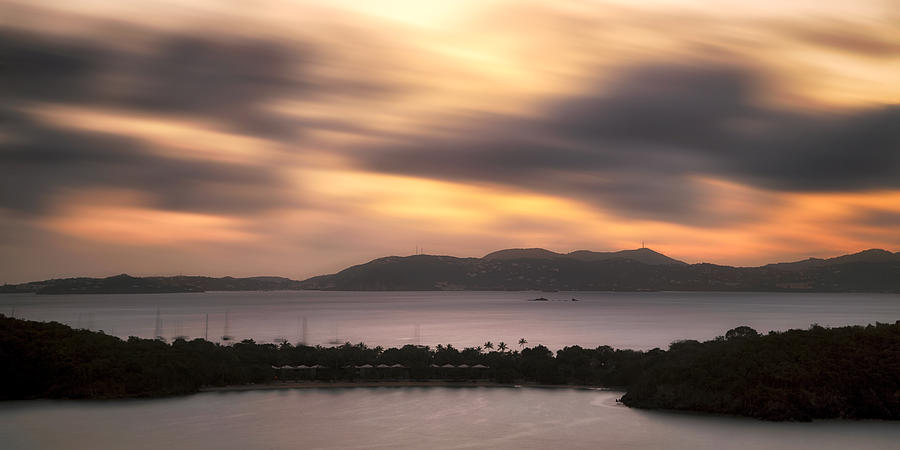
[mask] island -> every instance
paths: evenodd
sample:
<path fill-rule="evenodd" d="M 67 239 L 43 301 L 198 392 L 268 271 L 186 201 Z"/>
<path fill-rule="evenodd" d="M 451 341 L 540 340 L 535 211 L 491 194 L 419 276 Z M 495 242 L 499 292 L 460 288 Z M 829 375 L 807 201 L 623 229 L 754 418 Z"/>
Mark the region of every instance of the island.
<path fill-rule="evenodd" d="M 84 277 L 46 280 L 0 286 L 0 293 L 77 294 L 176 293 L 215 291 L 328 290 L 363 291 L 440 291 L 444 290 L 521 291 L 754 291 L 785 292 L 900 292 L 900 253 L 876 249 L 825 259 L 812 258 L 794 262 L 769 264 L 757 267 L 735 267 L 705 263 L 690 264 L 674 259 L 648 248 L 611 252 L 597 252 L 581 250 L 563 254 L 541 249 L 510 249 L 493 252 L 480 258 L 464 258 L 434 255 L 390 256 L 353 266 L 333 274 L 316 276 L 303 280 L 270 276 L 237 278 L 197 276 L 135 277 L 124 274 L 103 278 Z"/>

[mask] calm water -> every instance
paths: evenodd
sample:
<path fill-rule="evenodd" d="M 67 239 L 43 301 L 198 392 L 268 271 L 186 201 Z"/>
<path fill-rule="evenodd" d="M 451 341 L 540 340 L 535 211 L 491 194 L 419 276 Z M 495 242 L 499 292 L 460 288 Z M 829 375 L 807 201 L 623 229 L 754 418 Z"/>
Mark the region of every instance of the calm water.
<path fill-rule="evenodd" d="M 748 325 L 762 331 L 807 328 L 810 324 L 841 325 L 892 322 L 900 319 L 900 294 L 713 293 L 505 292 L 347 292 L 283 291 L 275 292 L 219 292 L 178 294 L 37 296 L 12 294 L 0 295 L 0 312 L 34 320 L 54 321 L 122 336 L 154 337 L 159 310 L 162 336 L 204 337 L 208 315 L 208 339 L 219 340 L 225 333 L 227 313 L 228 333 L 239 339 L 252 338 L 259 342 L 274 342 L 277 338 L 323 345 L 333 340 L 367 343 L 371 345 L 396 346 L 412 343 L 430 345 L 450 343 L 457 347 L 478 346 L 488 340 L 513 344 L 523 337 L 533 344 L 541 343 L 553 349 L 575 344 L 590 347 L 601 345 L 635 349 L 664 348 L 675 339 L 710 339 L 738 325 Z M 529 302 L 525 300 L 541 296 L 560 301 L 577 297 L 580 301 Z"/>
<path fill-rule="evenodd" d="M 132 401 L 36 401 L 0 403 L 0 447 L 5 449 L 58 448 L 200 449 L 367 448 L 665 448 L 680 449 L 797 448 L 824 449 L 898 448 L 900 429 L 897 423 L 861 422 L 769 423 L 746 419 L 633 410 L 614 404 L 620 394 L 602 391 L 493 388 L 358 388 L 208 393 L 179 398 Z M 335 339 L 386 346 L 447 343 L 460 347 L 481 345 L 485 340 L 514 344 L 520 337 L 555 348 L 575 344 L 592 347 L 604 344 L 622 348 L 664 347 L 678 338 L 709 339 L 743 323 L 761 331 L 806 328 L 809 324 L 842 325 L 900 320 L 900 296 L 873 294 L 653 293 L 418 292 L 383 293 L 292 291 L 288 292 L 216 292 L 197 294 L 45 296 L 0 294 L 0 312 L 34 320 L 52 320 L 122 336 L 152 337 L 156 332 L 157 310 L 163 336 L 202 337 L 208 328 L 209 339 L 218 340 L 226 331 L 237 338 L 269 342 L 279 339 L 324 344 Z M 580 302 L 527 302 L 540 295 L 559 301 L 577 297 Z"/>
<path fill-rule="evenodd" d="M 208 393 L 172 399 L 105 402 L 42 401 L 0 403 L 0 441 L 5 449 L 174 449 L 415 448 L 535 448 L 546 449 L 569 448 L 764 449 L 896 449 L 900 438 L 900 425 L 884 422 L 858 422 L 770 423 L 749 419 L 639 411 L 614 404 L 620 393 L 602 391 L 496 388 L 356 388 Z"/>

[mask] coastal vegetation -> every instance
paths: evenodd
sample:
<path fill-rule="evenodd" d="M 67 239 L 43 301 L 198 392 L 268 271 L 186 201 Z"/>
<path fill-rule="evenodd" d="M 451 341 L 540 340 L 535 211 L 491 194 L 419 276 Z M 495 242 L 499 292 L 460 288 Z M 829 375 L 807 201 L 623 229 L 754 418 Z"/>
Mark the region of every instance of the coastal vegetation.
<path fill-rule="evenodd" d="M 807 420 L 819 418 L 861 418 L 900 420 L 900 323 L 834 328 L 813 327 L 761 335 L 749 327 L 738 327 L 708 342 L 678 341 L 665 350 L 634 351 L 601 346 L 594 348 L 571 346 L 553 352 L 543 345 L 527 346 L 527 339 L 519 339 L 520 350 L 509 349 L 508 344 L 487 342 L 481 347 L 459 349 L 449 345 L 384 348 L 349 343 L 331 347 L 284 344 L 260 344 L 248 339 L 227 346 L 199 339 L 168 342 L 133 337 L 124 340 L 98 332 L 75 329 L 62 324 L 20 320 L 0 315 L 0 399 L 149 397 L 193 393 L 204 387 L 273 383 L 298 379 L 323 382 L 350 382 L 370 379 L 441 380 L 464 383 L 473 379 L 493 382 L 618 387 L 627 391 L 621 401 L 629 406 L 737 414 L 772 420 Z"/>
<path fill-rule="evenodd" d="M 834 418 L 881 419 L 900 420 L 900 321 L 892 325 L 882 324 L 864 327 L 827 328 L 815 325 L 806 330 L 793 330 L 761 336 L 750 327 L 739 327 L 714 340 L 706 342 L 682 341 L 673 343 L 667 352 L 659 352 L 628 385 L 628 391 L 621 400 L 627 405 L 644 408 L 659 408 L 743 415 L 772 420 L 802 420 Z"/>

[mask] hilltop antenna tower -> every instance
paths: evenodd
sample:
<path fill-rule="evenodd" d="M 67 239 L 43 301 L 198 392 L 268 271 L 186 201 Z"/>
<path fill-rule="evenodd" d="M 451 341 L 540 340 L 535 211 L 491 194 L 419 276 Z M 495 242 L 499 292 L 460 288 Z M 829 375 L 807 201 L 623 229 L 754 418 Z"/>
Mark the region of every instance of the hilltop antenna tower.
<path fill-rule="evenodd" d="M 205 316 L 204 338 L 204 340 L 208 341 L 208 327 L 209 323 L 208 319 L 209 317 L 208 312 Z"/>

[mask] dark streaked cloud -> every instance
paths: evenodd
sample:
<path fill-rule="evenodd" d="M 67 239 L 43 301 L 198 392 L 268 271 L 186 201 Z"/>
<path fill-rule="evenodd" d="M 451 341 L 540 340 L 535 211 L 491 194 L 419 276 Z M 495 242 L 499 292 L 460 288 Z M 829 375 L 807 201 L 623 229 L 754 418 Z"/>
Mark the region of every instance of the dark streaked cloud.
<path fill-rule="evenodd" d="M 84 189 L 115 189 L 130 190 L 148 195 L 156 207 L 197 212 L 239 212 L 256 211 L 274 207 L 300 204 L 299 200 L 287 198 L 283 193 L 287 183 L 275 167 L 249 168 L 239 165 L 208 161 L 187 160 L 157 155 L 139 140 L 110 134 L 58 129 L 20 117 L 10 115 L 7 110 L 1 129 L 15 132 L 0 154 L 0 207 L 30 213 L 43 213 L 49 208 L 56 194 Z"/>
<path fill-rule="evenodd" d="M 776 24 L 775 28 L 792 38 L 821 47 L 838 50 L 853 55 L 880 58 L 891 58 L 900 55 L 900 41 L 884 34 L 882 30 L 873 30 L 845 20 L 834 20 L 830 21 L 818 21 L 810 23 L 786 23 Z"/>
<path fill-rule="evenodd" d="M 784 190 L 827 191 L 900 188 L 900 105 L 875 108 L 833 116 L 815 117 L 796 116 L 774 123 L 770 130 L 734 144 L 740 151 L 731 162 L 729 173 L 768 188 Z"/>
<path fill-rule="evenodd" d="M 174 151 L 160 152 L 157 144 L 120 130 L 78 129 L 78 124 L 50 123 L 31 114 L 47 105 L 138 114 L 141 119 L 198 120 L 221 132 L 250 137 L 276 145 L 297 144 L 307 129 L 356 130 L 357 125 L 322 119 L 306 120 L 271 112 L 269 102 L 332 95 L 376 96 L 386 91 L 376 82 L 338 81 L 308 74 L 309 67 L 325 64 L 326 54 L 312 52 L 312 44 L 226 35 L 203 36 L 155 31 L 136 27 L 125 30 L 114 26 L 121 40 L 106 40 L 89 36 L 70 36 L 36 31 L 0 29 L 0 110 L 0 185 L 0 207 L 30 213 L 45 213 L 57 194 L 85 189 L 127 189 L 150 197 L 157 207 L 177 210 L 226 213 L 254 211 L 303 204 L 283 171 L 287 167 L 254 157 L 249 165 L 198 158 L 178 158 Z M 282 161 L 294 160 L 300 152 L 292 147 L 291 152 L 275 158 Z M 215 143 L 190 143 L 216 153 Z"/>
<path fill-rule="evenodd" d="M 149 54 L 129 53 L 118 60 L 112 62 L 110 69 L 123 87 L 110 95 L 112 101 L 133 108 L 144 109 L 166 113 L 197 114 L 219 118 L 227 122 L 233 128 L 258 134 L 282 136 L 298 128 L 261 108 L 267 101 L 303 95 L 312 85 L 312 80 L 304 76 L 302 69 L 309 63 L 307 51 L 261 40 L 214 39 L 186 36 L 167 36 L 162 39 Z"/>
<path fill-rule="evenodd" d="M 134 41 L 137 47 L 88 39 L 74 39 L 37 33 L 9 32 L 0 34 L 0 55 L 5 67 L 0 73 L 1 91 L 6 98 L 22 102 L 64 102 L 82 105 L 118 107 L 162 114 L 197 115 L 218 120 L 235 129 L 258 134 L 283 136 L 301 128 L 261 108 L 268 101 L 319 92 L 323 86 L 312 89 L 314 81 L 303 73 L 311 58 L 307 49 L 272 41 L 231 37 L 203 37 L 138 30 L 122 35 L 123 42 Z"/>
<path fill-rule="evenodd" d="M 697 176 L 745 181 L 760 188 L 779 190 L 851 190 L 900 187 L 900 108 L 893 106 L 829 116 L 821 116 L 776 110 L 758 105 L 763 77 L 751 67 L 709 64 L 695 65 L 682 64 L 643 65 L 623 70 L 617 77 L 592 92 L 548 102 L 539 118 L 476 118 L 458 128 L 456 138 L 421 137 L 410 142 L 370 149 L 359 154 L 368 166 L 380 170 L 457 180 L 494 182 L 576 196 L 630 216 L 696 223 L 741 219 L 723 216 L 703 203 L 709 193 L 693 183 Z"/>
<path fill-rule="evenodd" d="M 285 183 L 277 167 L 249 167 L 213 161 L 187 160 L 159 155 L 149 143 L 127 136 L 65 128 L 35 120 L 24 111 L 29 105 L 62 104 L 80 107 L 112 107 L 201 117 L 224 122 L 234 128 L 254 128 L 257 132 L 273 130 L 278 120 L 255 109 L 265 100 L 302 88 L 303 83 L 287 76 L 289 51 L 276 45 L 257 42 L 229 45 L 191 38 L 159 36 L 160 45 L 141 52 L 125 52 L 105 43 L 19 32 L 0 35 L 0 58 L 5 66 L 0 71 L 0 93 L 7 101 L 0 111 L 0 129 L 6 142 L 0 156 L 0 177 L 3 185 L 0 207 L 34 213 L 45 211 L 55 194 L 85 188 L 127 189 L 149 195 L 158 207 L 181 210 L 229 212 L 263 209 L 290 203 L 281 191 Z"/>
<path fill-rule="evenodd" d="M 95 78 L 103 60 L 113 56 L 104 54 L 99 49 L 56 37 L 42 36 L 38 34 L 0 30 L 0 93 L 8 106 L 11 101 L 63 101 L 82 100 L 95 97 Z"/>

